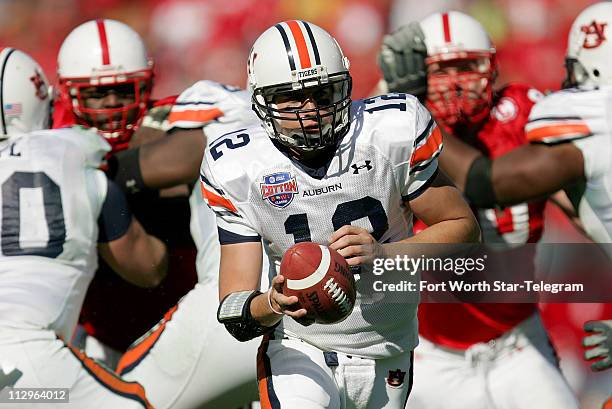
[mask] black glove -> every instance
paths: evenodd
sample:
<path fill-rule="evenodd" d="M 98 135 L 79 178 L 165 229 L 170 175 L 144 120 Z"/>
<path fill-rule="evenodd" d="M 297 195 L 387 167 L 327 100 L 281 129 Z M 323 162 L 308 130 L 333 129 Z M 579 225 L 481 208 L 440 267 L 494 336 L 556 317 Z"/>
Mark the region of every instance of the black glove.
<path fill-rule="evenodd" d="M 584 354 L 585 360 L 592 360 L 597 358 L 601 358 L 591 364 L 591 368 L 595 371 L 601 371 L 612 367 L 612 320 L 607 320 L 605 321 L 589 321 L 584 324 L 584 330 L 588 333 L 593 333 L 583 337 L 583 346 L 586 347 L 594 347 L 593 348 L 585 350 Z"/>
<path fill-rule="evenodd" d="M 415 21 L 403 26 L 392 33 L 385 36 L 377 60 L 389 89 L 389 92 L 399 92 L 408 93 L 423 99 L 427 92 L 427 76 L 425 62 L 427 52 L 424 40 L 424 35 L 418 23 Z"/>

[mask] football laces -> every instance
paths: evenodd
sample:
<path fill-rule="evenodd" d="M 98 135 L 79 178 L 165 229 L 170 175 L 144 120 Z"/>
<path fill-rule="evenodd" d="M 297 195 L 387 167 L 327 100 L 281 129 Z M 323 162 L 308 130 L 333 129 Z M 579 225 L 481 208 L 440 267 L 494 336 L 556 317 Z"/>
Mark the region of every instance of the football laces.
<path fill-rule="evenodd" d="M 323 288 L 329 293 L 332 299 L 338 306 L 343 314 L 348 313 L 351 309 L 352 305 L 347 295 L 343 290 L 339 284 L 331 277 L 325 284 Z"/>

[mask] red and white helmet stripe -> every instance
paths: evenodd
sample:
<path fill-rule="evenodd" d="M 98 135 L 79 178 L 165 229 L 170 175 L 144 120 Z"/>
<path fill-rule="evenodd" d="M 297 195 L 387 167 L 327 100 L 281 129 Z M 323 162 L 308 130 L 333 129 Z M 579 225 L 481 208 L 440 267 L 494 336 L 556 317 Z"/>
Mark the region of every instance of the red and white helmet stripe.
<path fill-rule="evenodd" d="M 446 43 L 450 43 L 452 42 L 451 35 L 450 24 L 449 17 L 448 13 L 443 13 L 442 16 L 442 20 L 444 35 L 444 39 Z"/>
<path fill-rule="evenodd" d="M 104 19 L 98 19 L 96 21 L 102 53 L 102 65 L 110 65 L 110 56 L 107 36 L 105 23 Z"/>
<path fill-rule="evenodd" d="M 420 22 L 420 26 L 425 36 L 425 42 L 429 56 L 436 54 L 456 51 L 459 52 L 481 52 L 494 53 L 495 51 L 487 32 L 477 20 L 466 14 L 455 11 L 450 11 L 443 13 L 435 13 L 427 17 Z"/>

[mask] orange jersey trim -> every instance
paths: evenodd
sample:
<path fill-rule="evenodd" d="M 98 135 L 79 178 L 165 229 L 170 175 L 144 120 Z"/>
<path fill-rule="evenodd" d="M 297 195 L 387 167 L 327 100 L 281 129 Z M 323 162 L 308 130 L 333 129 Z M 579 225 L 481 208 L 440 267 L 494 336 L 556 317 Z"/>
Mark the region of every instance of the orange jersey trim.
<path fill-rule="evenodd" d="M 584 123 L 576 123 L 574 124 L 564 124 L 544 126 L 530 130 L 525 134 L 529 142 L 536 142 L 543 141 L 548 138 L 557 138 L 566 136 L 587 135 L 591 134 L 590 128 Z"/>
<path fill-rule="evenodd" d="M 311 67 L 311 63 L 306 42 L 304 36 L 300 27 L 297 21 L 293 20 L 294 21 L 288 21 L 287 24 L 289 27 L 293 36 L 297 47 L 300 60 L 301 67 L 302 69 Z"/>
<path fill-rule="evenodd" d="M 410 160 L 410 167 L 421 162 L 428 160 L 439 150 L 442 143 L 442 135 L 440 130 L 437 126 L 428 138 L 426 143 L 416 148 Z"/>
<path fill-rule="evenodd" d="M 218 195 L 215 193 L 205 188 L 203 183 L 201 181 L 201 190 L 202 196 L 207 202 L 211 206 L 218 206 L 223 207 L 229 210 L 234 213 L 238 213 L 237 209 L 231 202 L 231 201 Z"/>
<path fill-rule="evenodd" d="M 125 381 L 118 376 L 99 364 L 79 350 L 70 345 L 66 345 L 75 356 L 81 363 L 84 368 L 100 383 L 105 387 L 119 395 L 125 396 L 126 398 L 135 400 L 143 404 L 146 409 L 154 409 L 146 397 L 144 387 L 140 384 L 136 382 L 129 382 Z"/>
<path fill-rule="evenodd" d="M 258 349 L 257 360 L 257 372 L 258 386 L 260 399 L 261 409 L 273 409 L 272 405 L 268 391 L 269 386 L 268 381 L 268 376 L 271 374 L 268 374 L 265 365 L 266 353 L 269 342 L 267 336 L 265 336 L 262 343 Z"/>
<path fill-rule="evenodd" d="M 174 111 L 169 114 L 168 121 L 172 123 L 180 121 L 201 122 L 207 122 L 215 119 L 224 115 L 224 114 L 220 109 L 216 108 L 204 110 L 196 110 Z"/>
<path fill-rule="evenodd" d="M 146 355 L 155 344 L 165 329 L 167 323 L 178 308 L 178 305 L 176 305 L 169 310 L 168 310 L 160 322 L 157 328 L 148 335 L 132 348 L 125 352 L 119 361 L 115 372 L 121 374 L 124 370 L 140 360 Z"/>

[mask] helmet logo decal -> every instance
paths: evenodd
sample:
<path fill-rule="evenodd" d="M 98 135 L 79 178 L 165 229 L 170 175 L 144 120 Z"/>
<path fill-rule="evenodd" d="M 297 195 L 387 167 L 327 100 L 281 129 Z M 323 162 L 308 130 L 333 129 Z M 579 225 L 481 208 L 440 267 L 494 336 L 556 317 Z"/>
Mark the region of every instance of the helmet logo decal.
<path fill-rule="evenodd" d="M 588 25 L 582 25 L 581 30 L 585 35 L 583 44 L 583 48 L 587 49 L 591 49 L 599 47 L 606 39 L 605 33 L 604 33 L 607 23 L 599 23 L 594 20 Z"/>
<path fill-rule="evenodd" d="M 34 74 L 30 79 L 30 80 L 33 84 L 36 90 L 35 95 L 41 100 L 45 100 L 48 96 L 48 92 L 46 84 L 41 75 L 41 73 L 36 70 Z"/>

